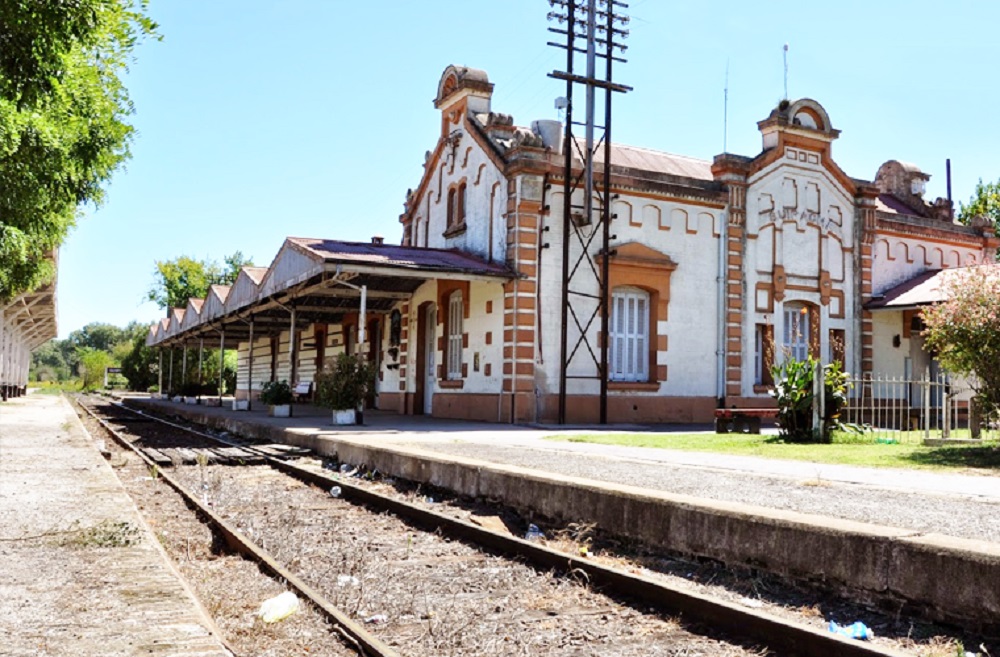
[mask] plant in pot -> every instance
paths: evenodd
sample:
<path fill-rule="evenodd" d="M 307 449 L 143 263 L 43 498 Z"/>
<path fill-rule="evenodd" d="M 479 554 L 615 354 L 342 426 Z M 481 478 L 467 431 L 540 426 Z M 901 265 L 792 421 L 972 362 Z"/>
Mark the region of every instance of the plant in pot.
<path fill-rule="evenodd" d="M 333 424 L 358 424 L 358 415 L 369 390 L 374 386 L 375 368 L 362 357 L 341 353 L 332 362 L 328 362 L 316 377 L 316 404 L 333 410 Z"/>
<path fill-rule="evenodd" d="M 201 392 L 201 388 L 199 384 L 195 382 L 186 382 L 181 388 L 180 394 L 184 399 L 184 403 L 193 405 L 198 403 L 198 398 Z"/>
<path fill-rule="evenodd" d="M 291 412 L 292 390 L 286 380 L 265 383 L 261 390 L 259 398 L 261 402 L 269 406 L 269 415 L 276 417 L 290 417 Z"/>
<path fill-rule="evenodd" d="M 217 382 L 213 382 L 202 384 L 199 388 L 200 394 L 203 398 L 202 403 L 208 406 L 220 406 L 221 404 L 218 398 L 219 396 L 219 387 Z"/>

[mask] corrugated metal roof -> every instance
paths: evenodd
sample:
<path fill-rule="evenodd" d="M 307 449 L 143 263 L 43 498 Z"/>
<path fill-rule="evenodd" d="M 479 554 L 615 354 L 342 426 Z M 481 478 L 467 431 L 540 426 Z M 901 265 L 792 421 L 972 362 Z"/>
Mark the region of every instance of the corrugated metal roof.
<path fill-rule="evenodd" d="M 612 165 L 677 176 L 709 181 L 714 180 L 711 170 L 711 161 L 649 149 L 621 144 L 612 144 L 611 151 L 611 161 Z M 604 149 L 600 147 L 595 155 L 595 161 L 604 163 Z M 580 138 L 581 148 L 586 142 Z M 579 159 L 579 152 L 574 156 Z"/>
<path fill-rule="evenodd" d="M 928 305 L 945 301 L 948 297 L 947 291 L 950 285 L 968 274 L 975 267 L 961 267 L 941 270 L 929 270 L 886 291 L 883 296 L 872 301 L 866 307 L 871 310 L 898 310 Z M 991 275 L 1000 276 L 1000 267 L 993 265 L 980 265 L 991 269 Z"/>
<path fill-rule="evenodd" d="M 410 247 L 359 242 L 347 242 L 331 240 L 288 237 L 288 241 L 331 263 L 379 266 L 406 269 L 421 269 L 431 271 L 468 273 L 501 277 L 513 277 L 512 272 L 503 264 L 487 261 L 472 254 L 454 249 L 441 249 Z"/>
<path fill-rule="evenodd" d="M 259 284 L 268 270 L 268 267 L 243 266 L 241 271 L 246 273 L 251 279 L 255 283 Z"/>
<path fill-rule="evenodd" d="M 923 216 L 925 215 L 912 208 L 891 194 L 882 193 L 878 197 L 876 203 L 877 209 L 880 211 L 895 214 L 899 214 L 911 216 Z"/>

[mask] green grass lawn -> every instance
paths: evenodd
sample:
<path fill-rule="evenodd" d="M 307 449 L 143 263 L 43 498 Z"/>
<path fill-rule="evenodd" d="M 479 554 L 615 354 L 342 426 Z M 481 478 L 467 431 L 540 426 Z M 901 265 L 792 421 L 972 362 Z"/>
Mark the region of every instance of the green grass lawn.
<path fill-rule="evenodd" d="M 903 444 L 888 444 L 853 442 L 835 442 L 831 444 L 795 444 L 782 442 L 777 436 L 745 434 L 624 433 L 550 436 L 549 440 L 720 453 L 838 464 L 906 468 L 919 468 L 984 469 L 988 475 L 1000 471 L 1000 440 L 985 441 L 980 445 L 937 447 L 925 447 L 918 442 Z"/>

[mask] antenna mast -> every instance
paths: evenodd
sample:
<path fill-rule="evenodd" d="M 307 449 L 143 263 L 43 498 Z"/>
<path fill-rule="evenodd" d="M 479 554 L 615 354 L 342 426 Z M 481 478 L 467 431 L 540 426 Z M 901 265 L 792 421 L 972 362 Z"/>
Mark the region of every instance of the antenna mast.
<path fill-rule="evenodd" d="M 559 382 L 558 421 L 566 424 L 567 379 L 598 380 L 600 388 L 600 423 L 607 423 L 609 308 L 610 304 L 609 273 L 611 207 L 611 150 L 612 96 L 632 89 L 612 82 L 612 63 L 627 61 L 614 53 L 627 50 L 622 40 L 628 36 L 628 17 L 618 12 L 628 5 L 618 0 L 548 0 L 552 9 L 547 17 L 566 27 L 550 27 L 548 31 L 565 36 L 565 43 L 547 43 L 566 51 L 566 71 L 552 71 L 549 76 L 566 82 L 566 104 L 564 144 L 562 266 L 562 315 L 560 339 L 561 364 Z M 581 86 L 585 96 L 585 122 L 574 122 L 574 88 Z M 598 89 L 603 90 L 604 125 L 595 124 Z M 595 184 L 595 156 L 603 148 L 603 161 L 599 166 L 599 184 Z M 577 141 L 572 132 L 575 125 L 584 127 L 585 139 Z M 585 76 L 574 72 L 577 59 L 583 59 Z M 574 172 L 574 152 L 579 157 L 580 169 Z M 598 72 L 597 59 L 604 61 L 603 73 Z"/>
<path fill-rule="evenodd" d="M 724 92 L 724 140 L 723 153 L 727 153 L 728 121 L 728 89 L 729 67 L 729 60 L 727 57 Z"/>
<path fill-rule="evenodd" d="M 784 99 L 788 100 L 789 97 L 788 92 L 788 59 L 789 44 L 785 43 L 783 47 L 784 78 Z"/>

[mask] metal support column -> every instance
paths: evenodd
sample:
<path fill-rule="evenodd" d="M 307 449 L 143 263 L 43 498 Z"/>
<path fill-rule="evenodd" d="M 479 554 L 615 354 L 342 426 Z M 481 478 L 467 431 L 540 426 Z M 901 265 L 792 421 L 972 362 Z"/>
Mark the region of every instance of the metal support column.
<path fill-rule="evenodd" d="M 164 394 L 163 385 L 163 351 L 162 347 L 158 347 L 158 370 L 157 374 L 158 378 L 158 392 L 161 396 Z"/>
<path fill-rule="evenodd" d="M 218 393 L 220 408 L 222 402 L 224 379 L 223 380 L 224 372 L 225 340 L 225 332 L 224 328 L 220 330 L 220 342 L 219 365 Z"/>
<path fill-rule="evenodd" d="M 254 321 L 253 316 L 251 313 L 249 324 L 249 343 L 248 366 L 247 411 L 252 410 L 253 369 L 254 365 L 253 359 L 254 353 Z"/>

